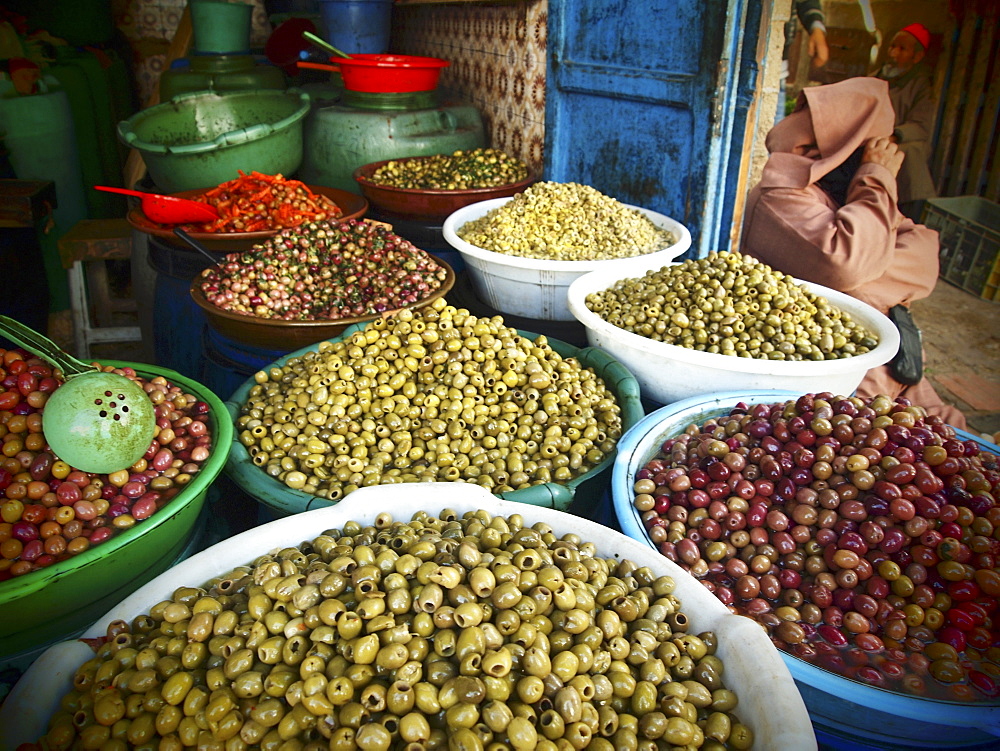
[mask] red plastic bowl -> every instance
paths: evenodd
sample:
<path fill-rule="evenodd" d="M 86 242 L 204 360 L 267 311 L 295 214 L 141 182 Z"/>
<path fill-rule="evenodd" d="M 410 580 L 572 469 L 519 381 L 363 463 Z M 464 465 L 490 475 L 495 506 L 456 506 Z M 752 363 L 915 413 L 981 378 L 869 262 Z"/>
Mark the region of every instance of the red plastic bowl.
<path fill-rule="evenodd" d="M 449 61 L 436 58 L 404 55 L 384 54 L 356 54 L 349 58 L 332 58 L 331 62 L 339 66 L 342 75 L 345 88 L 351 91 L 369 93 L 402 93 L 428 91 L 436 89 L 441 70 L 450 65 Z"/>

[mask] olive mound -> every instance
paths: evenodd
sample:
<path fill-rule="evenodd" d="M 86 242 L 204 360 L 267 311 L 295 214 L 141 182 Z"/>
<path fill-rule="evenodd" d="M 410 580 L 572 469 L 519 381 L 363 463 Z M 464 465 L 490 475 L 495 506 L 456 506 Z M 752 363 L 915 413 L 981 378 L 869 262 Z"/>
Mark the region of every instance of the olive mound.
<path fill-rule="evenodd" d="M 478 148 L 470 150 L 459 150 L 452 153 L 411 159 L 391 160 L 377 169 L 369 178 L 372 183 L 401 189 L 434 190 L 464 190 L 497 187 L 519 182 L 529 177 L 529 170 L 523 162 L 508 155 L 500 150 L 489 148 Z"/>
<path fill-rule="evenodd" d="M 237 434 L 256 466 L 288 487 L 335 501 L 362 486 L 409 482 L 448 481 L 471 482 L 499 494 L 550 482 L 566 482 L 587 472 L 612 453 L 623 431 L 620 405 L 604 381 L 573 358 L 562 358 L 541 336 L 532 342 L 504 324 L 502 317 L 480 318 L 439 298 L 421 310 L 403 310 L 390 317 L 375 320 L 346 339 L 326 342 L 281 366 L 259 372 L 236 422 Z"/>
<path fill-rule="evenodd" d="M 345 222 L 315 222 L 284 230 L 247 252 L 227 254 L 220 263 L 203 271 L 199 279 L 200 288 L 209 302 L 222 310 L 263 319 L 290 321 L 329 321 L 379 314 L 419 302 L 441 288 L 448 277 L 448 271 L 432 255 L 393 233 L 384 225 L 351 219 Z"/>
<path fill-rule="evenodd" d="M 461 515 L 444 508 L 436 518 L 421 510 L 409 522 L 395 521 L 384 511 L 368 527 L 352 521 L 297 546 L 274 550 L 201 586 L 184 586 L 131 621 L 113 621 L 96 655 L 76 669 L 72 684 L 40 745 L 47 748 L 94 748 L 126 738 L 130 747 L 228 747 L 383 750 L 421 748 L 597 749 L 661 747 L 751 749 L 754 732 L 737 717 L 738 695 L 727 687 L 715 632 L 691 633 L 672 579 L 626 560 L 598 557 L 595 545 L 569 533 L 558 538 L 545 523 L 528 527 L 521 515 L 493 516 L 482 510 Z"/>
<path fill-rule="evenodd" d="M 865 399 L 824 392 L 773 403 L 737 404 L 686 428 L 682 434 L 663 436 L 655 454 L 637 471 L 632 504 L 641 515 L 650 543 L 701 581 L 733 612 L 753 618 L 766 628 L 775 646 L 808 663 L 871 686 L 932 700 L 994 705 L 1000 695 L 997 602 L 1000 586 L 996 555 L 1000 548 L 1000 457 L 907 400 L 880 395 Z"/>
<path fill-rule="evenodd" d="M 467 243 L 486 250 L 520 257 L 556 261 L 594 261 L 639 256 L 665 249 L 679 241 L 672 233 L 658 227 L 639 210 L 625 205 L 590 186 L 573 183 L 539 182 L 512 197 L 509 201 L 458 228 L 456 234 Z"/>
<path fill-rule="evenodd" d="M 847 358 L 869 352 L 878 346 L 878 336 L 824 298 L 805 289 L 792 278 L 751 257 L 737 252 L 711 252 L 706 258 L 690 260 L 648 271 L 641 277 L 621 279 L 605 290 L 587 295 L 585 302 L 589 310 L 616 327 L 653 340 L 708 353 L 768 360 L 817 361 Z"/>

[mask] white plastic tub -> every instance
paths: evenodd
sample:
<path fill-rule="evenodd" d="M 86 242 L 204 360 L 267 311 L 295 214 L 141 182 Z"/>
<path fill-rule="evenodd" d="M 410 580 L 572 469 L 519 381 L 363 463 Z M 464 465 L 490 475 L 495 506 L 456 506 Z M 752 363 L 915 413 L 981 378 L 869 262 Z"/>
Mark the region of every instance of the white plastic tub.
<path fill-rule="evenodd" d="M 851 680 L 787 654 L 780 653 L 803 696 L 824 749 L 848 751 L 899 751 L 920 748 L 1000 749 L 1000 706 L 949 702 L 904 695 Z M 680 434 L 691 424 L 700 425 L 709 419 L 724 416 L 741 401 L 747 405 L 782 402 L 800 397 L 805 392 L 746 389 L 705 395 L 679 401 L 648 414 L 619 440 L 618 453 L 613 468 L 611 491 L 615 516 L 624 534 L 656 550 L 633 503 L 636 475 L 658 452 L 665 441 Z M 996 452 L 1000 449 L 960 430 L 961 438 L 977 440 L 983 448 Z"/>
<path fill-rule="evenodd" d="M 461 254 L 481 300 L 502 313 L 543 320 L 570 321 L 574 318 L 566 302 L 569 285 L 580 276 L 592 271 L 607 273 L 619 264 L 633 259 L 615 259 L 599 261 L 556 261 L 528 258 L 491 251 L 469 244 L 456 234 L 466 224 L 511 201 L 512 196 L 478 202 L 462 208 L 450 214 L 443 224 L 443 235 L 446 241 Z M 668 230 L 679 240 L 672 246 L 635 258 L 654 259 L 661 266 L 684 254 L 691 244 L 690 232 L 683 225 L 664 215 L 639 207 L 622 204 L 642 211 L 657 227 Z"/>
<path fill-rule="evenodd" d="M 761 628 L 748 619 L 733 615 L 690 575 L 641 542 L 590 521 L 558 511 L 500 500 L 481 487 L 452 483 L 428 483 L 400 487 L 380 486 L 359 489 L 335 506 L 297 514 L 261 526 L 217 544 L 174 567 L 133 594 L 93 625 L 84 636 L 93 637 L 104 635 L 108 622 L 120 618 L 129 620 L 170 596 L 178 586 L 198 585 L 275 548 L 297 545 L 350 520 L 371 523 L 379 512 L 388 509 L 396 519 L 409 519 L 420 509 L 435 514 L 447 506 L 460 514 L 482 508 L 495 515 L 521 514 L 527 523 L 543 522 L 550 525 L 557 537 L 570 531 L 595 544 L 600 555 L 629 559 L 658 573 L 673 576 L 692 632 L 714 630 L 719 638 L 718 654 L 725 663 L 725 684 L 739 695 L 738 717 L 755 731 L 755 749 L 805 750 L 817 747 L 806 708 L 782 659 Z M 89 657 L 90 649 L 78 642 L 63 642 L 47 651 L 17 684 L 0 710 L 0 749 L 13 751 L 19 744 L 40 736 L 61 695 L 69 689 L 74 667 Z"/>
<path fill-rule="evenodd" d="M 624 330 L 606 321 L 587 307 L 585 298 L 592 293 L 605 290 L 621 279 L 641 277 L 647 270 L 662 268 L 651 256 L 624 260 L 614 268 L 586 274 L 572 283 L 568 293 L 568 306 L 575 318 L 585 326 L 588 344 L 603 349 L 616 358 L 635 375 L 644 397 L 664 405 L 700 394 L 741 389 L 787 389 L 801 393 L 830 392 L 851 396 L 868 370 L 886 363 L 896 354 L 899 344 L 899 333 L 889 319 L 874 308 L 847 295 L 813 283 L 797 280 L 800 285 L 811 292 L 820 295 L 877 334 L 880 344 L 870 352 L 850 358 L 819 361 L 781 361 L 745 358 L 709 353 L 656 341 Z"/>

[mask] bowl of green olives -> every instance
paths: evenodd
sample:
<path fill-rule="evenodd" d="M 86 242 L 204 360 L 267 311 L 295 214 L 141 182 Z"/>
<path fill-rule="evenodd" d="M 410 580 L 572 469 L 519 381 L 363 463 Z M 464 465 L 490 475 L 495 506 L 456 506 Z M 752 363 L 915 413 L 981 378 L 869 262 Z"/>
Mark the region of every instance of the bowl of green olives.
<path fill-rule="evenodd" d="M 957 559 L 964 544 L 981 551 L 992 546 L 986 535 L 1000 518 L 991 499 L 1000 494 L 997 467 L 1000 448 L 922 414 L 921 407 L 879 396 L 868 399 L 791 391 L 740 389 L 684 399 L 649 413 L 620 443 L 612 480 L 613 511 L 623 532 L 690 571 L 730 609 L 757 621 L 768 631 L 800 689 L 821 742 L 836 748 L 985 748 L 995 746 L 1000 730 L 996 605 L 1000 584 L 993 557 L 968 556 L 966 565 L 950 559 L 953 533 Z M 961 464 L 963 478 L 977 495 L 947 492 L 948 503 L 939 505 L 931 486 Z M 867 472 L 856 467 L 862 456 L 886 471 L 877 485 L 867 486 Z M 789 457 L 793 466 L 775 472 L 771 457 Z M 981 608 L 986 616 L 978 625 L 968 616 Z M 824 437 L 823 420 L 840 427 Z M 946 556 L 933 564 L 934 549 Z"/>
<path fill-rule="evenodd" d="M 357 167 L 352 176 L 371 205 L 393 216 L 430 221 L 441 221 L 460 208 L 481 201 L 512 196 L 524 190 L 538 179 L 524 163 L 496 149 L 480 148 L 444 154 L 377 161 Z"/>
<path fill-rule="evenodd" d="M 218 735 L 265 747 L 271 739 L 343 747 L 391 749 L 413 744 L 484 748 L 495 742 L 514 748 L 630 748 L 650 734 L 690 748 L 816 749 L 816 741 L 804 704 L 787 669 L 759 626 L 730 612 L 688 574 L 641 543 L 593 522 L 557 511 L 500 500 L 481 487 L 432 482 L 408 488 L 385 486 L 363 488 L 340 504 L 272 521 L 214 545 L 153 580 L 96 621 L 81 641 L 53 646 L 17 684 L 0 711 L 0 746 L 94 736 L 115 725 L 137 745 L 155 745 L 159 734 L 188 736 L 185 707 L 201 706 Z M 141 704 L 138 717 L 123 710 Z"/>
<path fill-rule="evenodd" d="M 587 514 L 605 491 L 617 439 L 644 414 L 634 377 L 612 357 L 595 348 L 583 348 L 505 326 L 500 317 L 478 318 L 439 299 L 419 310 L 404 310 L 387 319 L 352 326 L 339 337 L 292 352 L 249 379 L 225 402 L 236 427 L 226 473 L 236 484 L 276 515 L 287 515 L 337 503 L 360 486 L 445 480 L 482 485 L 506 499 Z"/>
<path fill-rule="evenodd" d="M 755 259 L 736 252 L 718 252 L 704 258 L 663 265 L 654 258 L 626 259 L 607 271 L 588 273 L 571 283 L 567 303 L 574 317 L 586 327 L 587 342 L 614 355 L 636 376 L 644 397 L 663 405 L 700 394 L 741 389 L 777 389 L 852 394 L 867 371 L 891 360 L 899 347 L 899 333 L 888 317 L 869 305 L 833 289 L 780 274 Z"/>
<path fill-rule="evenodd" d="M 461 254 L 479 298 L 501 313 L 543 320 L 572 321 L 574 317 L 566 302 L 569 285 L 583 274 L 594 271 L 602 274 L 612 272 L 622 261 L 643 256 L 664 265 L 683 254 L 691 245 L 690 231 L 676 220 L 651 210 L 619 202 L 589 186 L 573 183 L 539 182 L 511 197 L 485 200 L 460 208 L 447 217 L 441 229 L 446 242 Z"/>

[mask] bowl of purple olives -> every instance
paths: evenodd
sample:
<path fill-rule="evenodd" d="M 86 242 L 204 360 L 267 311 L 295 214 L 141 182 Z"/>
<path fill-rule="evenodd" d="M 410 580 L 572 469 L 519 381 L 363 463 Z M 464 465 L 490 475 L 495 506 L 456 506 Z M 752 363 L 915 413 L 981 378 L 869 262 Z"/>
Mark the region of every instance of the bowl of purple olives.
<path fill-rule="evenodd" d="M 647 415 L 621 439 L 613 471 L 612 492 L 615 515 L 624 534 L 643 541 L 693 575 L 732 612 L 750 617 L 765 627 L 796 680 L 821 740 L 865 742 L 880 748 L 902 748 L 933 741 L 937 747 L 986 747 L 1000 735 L 1000 579 L 996 563 L 1000 548 L 1000 448 L 947 425 L 904 399 L 844 397 L 830 393 L 763 390 L 709 394 L 682 400 Z"/>

